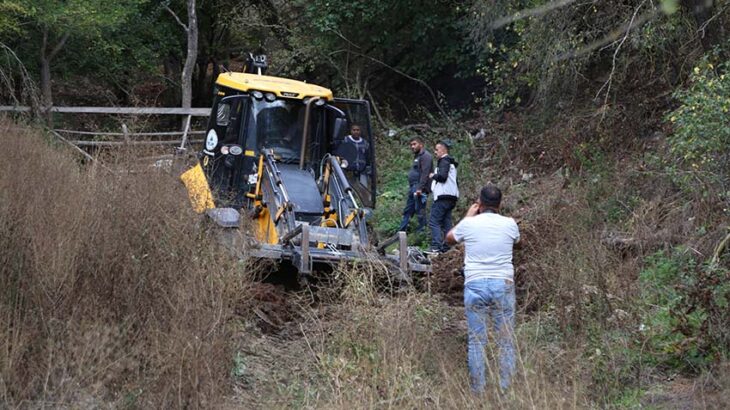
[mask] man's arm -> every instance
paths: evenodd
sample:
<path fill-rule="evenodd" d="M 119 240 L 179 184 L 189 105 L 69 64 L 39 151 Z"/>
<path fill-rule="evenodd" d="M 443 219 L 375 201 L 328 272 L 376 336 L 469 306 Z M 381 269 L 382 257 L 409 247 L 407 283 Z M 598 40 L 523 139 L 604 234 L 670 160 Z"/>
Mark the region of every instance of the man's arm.
<path fill-rule="evenodd" d="M 461 223 L 464 219 L 472 217 L 479 214 L 479 204 L 474 202 L 470 207 L 461 222 L 452 228 L 447 234 L 445 238 L 445 242 L 450 245 L 454 245 L 459 242 L 456 236 L 456 231 L 459 227 Z"/>
<path fill-rule="evenodd" d="M 445 157 L 438 160 L 437 172 L 431 177 L 436 181 L 442 183 L 447 181 L 448 175 L 450 168 L 451 162 Z"/>
<path fill-rule="evenodd" d="M 455 237 L 454 230 L 455 232 L 456 227 L 454 227 L 448 232 L 445 238 L 445 242 L 449 245 L 454 245 L 458 243 L 458 242 Z"/>
<path fill-rule="evenodd" d="M 515 220 L 514 228 L 516 233 L 516 237 L 513 245 L 515 249 L 522 249 L 523 245 L 520 234 L 518 225 L 517 224 Z"/>
<path fill-rule="evenodd" d="M 431 154 L 425 153 L 419 162 L 420 170 L 420 176 L 419 180 L 420 182 L 419 186 L 420 188 L 419 190 L 423 192 L 429 192 L 429 182 L 430 180 L 429 175 L 431 171 L 432 167 L 432 159 Z"/>

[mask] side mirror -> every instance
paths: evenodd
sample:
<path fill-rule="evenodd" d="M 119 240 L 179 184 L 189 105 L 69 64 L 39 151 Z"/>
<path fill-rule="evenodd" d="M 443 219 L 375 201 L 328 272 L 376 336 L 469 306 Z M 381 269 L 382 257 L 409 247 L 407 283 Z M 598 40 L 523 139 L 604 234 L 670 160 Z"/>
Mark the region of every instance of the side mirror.
<path fill-rule="evenodd" d="M 333 130 L 333 140 L 337 140 L 341 139 L 346 131 L 346 119 L 342 118 L 336 118 L 334 123 Z"/>

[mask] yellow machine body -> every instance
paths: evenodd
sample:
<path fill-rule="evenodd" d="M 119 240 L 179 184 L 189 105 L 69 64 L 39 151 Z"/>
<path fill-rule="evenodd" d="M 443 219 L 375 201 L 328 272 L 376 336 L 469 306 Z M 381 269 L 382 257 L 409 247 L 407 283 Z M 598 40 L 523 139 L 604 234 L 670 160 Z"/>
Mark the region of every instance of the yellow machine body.
<path fill-rule="evenodd" d="M 195 212 L 200 213 L 206 212 L 204 210 L 215 208 L 215 204 L 213 198 L 209 185 L 202 168 L 199 163 L 183 173 L 180 177 L 187 190 L 191 204 Z"/>
<path fill-rule="evenodd" d="M 319 97 L 329 101 L 333 100 L 333 94 L 331 90 L 317 85 L 306 83 L 301 81 L 277 77 L 253 74 L 234 72 L 220 74 L 216 82 L 217 85 L 240 91 L 247 92 L 253 90 L 273 93 L 278 97 L 303 99 L 309 97 Z"/>
<path fill-rule="evenodd" d="M 253 58 L 243 72 L 226 72 L 218 76 L 210 118 L 198 163 L 181 175 L 193 208 L 197 213 L 203 213 L 223 229 L 241 229 L 241 218 L 250 218 L 253 238 L 258 243 L 249 250 L 256 257 L 291 261 L 301 274 L 311 272 L 315 263 L 335 263 L 360 259 L 371 245 L 365 217 L 375 208 L 376 197 L 374 144 L 368 101 L 336 98 L 330 89 L 301 81 L 264 75 L 264 60 Z M 348 155 L 361 155 L 344 142 L 353 125 L 358 125 L 369 149 L 365 151 L 367 165 L 357 170 L 344 169 L 354 160 L 345 161 Z"/>

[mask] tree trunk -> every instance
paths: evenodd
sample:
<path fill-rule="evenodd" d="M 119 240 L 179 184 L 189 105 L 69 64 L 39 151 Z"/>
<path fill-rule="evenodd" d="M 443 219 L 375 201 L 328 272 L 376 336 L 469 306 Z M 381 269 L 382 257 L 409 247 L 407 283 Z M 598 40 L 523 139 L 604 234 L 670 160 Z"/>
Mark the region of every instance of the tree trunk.
<path fill-rule="evenodd" d="M 41 99 L 42 109 L 45 110 L 53 105 L 52 91 L 51 86 L 51 82 L 50 61 L 45 55 L 45 53 L 42 53 L 40 59 L 40 77 L 41 95 Z"/>
<path fill-rule="evenodd" d="M 196 104 L 196 106 L 205 106 L 209 105 L 209 100 L 208 96 L 210 93 L 210 88 L 208 84 L 207 72 L 210 59 L 208 58 L 198 60 L 197 67 L 197 74 L 194 88 L 196 91 L 193 95 L 193 100 Z"/>
<path fill-rule="evenodd" d="M 181 74 L 181 62 L 174 54 L 169 54 L 163 59 L 163 64 L 165 83 L 165 89 L 163 93 L 163 103 L 168 106 L 175 106 L 181 102 L 181 95 L 177 80 L 174 78 L 180 78 Z"/>
<path fill-rule="evenodd" d="M 43 33 L 42 42 L 39 59 L 40 67 L 41 104 L 44 111 L 49 108 L 52 104 L 51 76 L 50 69 L 50 61 L 51 57 L 49 57 L 47 49 L 48 45 L 48 30 L 44 28 Z"/>
<path fill-rule="evenodd" d="M 196 0 L 187 0 L 188 23 L 186 28 L 187 38 L 187 54 L 181 78 L 182 92 L 182 108 L 190 108 L 192 101 L 192 78 L 194 69 L 196 64 L 198 49 L 198 31 L 196 9 Z"/>
<path fill-rule="evenodd" d="M 53 104 L 53 100 L 51 82 L 51 62 L 64 46 L 69 36 L 69 33 L 64 34 L 52 50 L 48 51 L 48 40 L 49 34 L 47 29 L 44 29 L 41 49 L 39 58 L 40 70 L 41 96 L 42 111 L 48 110 Z M 50 125 L 51 122 L 51 115 L 49 110 L 47 113 L 47 120 Z"/>

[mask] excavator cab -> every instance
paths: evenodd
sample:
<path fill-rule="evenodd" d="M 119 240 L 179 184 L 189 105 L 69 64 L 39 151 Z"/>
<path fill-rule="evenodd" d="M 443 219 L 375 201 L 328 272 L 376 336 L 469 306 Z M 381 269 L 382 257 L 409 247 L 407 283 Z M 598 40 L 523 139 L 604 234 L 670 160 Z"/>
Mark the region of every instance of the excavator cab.
<path fill-rule="evenodd" d="M 411 260 L 404 231 L 374 248 L 366 223 L 376 205 L 376 169 L 374 143 L 368 101 L 334 98 L 329 89 L 295 80 L 264 75 L 266 67 L 266 58 L 251 56 L 244 72 L 228 72 L 218 76 L 214 91 L 215 97 L 203 147 L 197 164 L 182 174 L 181 178 L 187 189 L 193 208 L 225 229 L 238 229 L 242 217 L 253 219 L 255 245 L 246 250 L 254 257 L 291 261 L 301 274 L 310 273 L 316 263 L 330 264 L 360 259 L 376 250 L 385 256 L 385 248 L 398 241 L 399 253 L 395 258 L 400 272 L 430 270 L 430 266 Z"/>
<path fill-rule="evenodd" d="M 314 263 L 358 259 L 372 246 L 367 227 L 367 220 L 376 204 L 376 169 L 368 101 L 335 99 L 329 89 L 299 81 L 263 75 L 264 65 L 259 61 L 250 72 L 221 74 L 216 81 L 214 101 L 203 147 L 199 154 L 199 163 L 182 175 L 194 208 L 225 228 L 237 228 L 242 217 L 253 218 L 257 245 L 253 252 L 256 256 L 292 260 L 301 272 L 310 272 Z M 354 123 L 359 127 L 361 150 L 348 149 L 346 140 Z"/>

